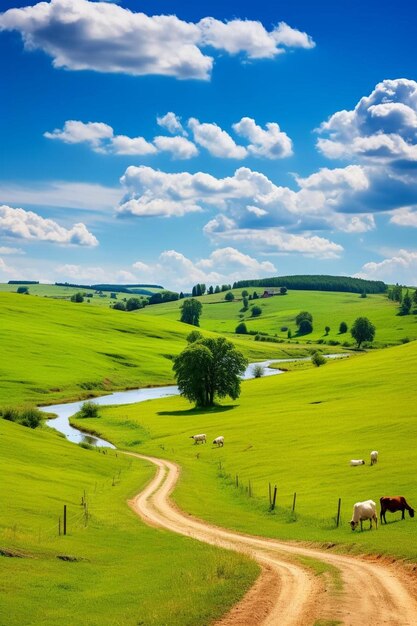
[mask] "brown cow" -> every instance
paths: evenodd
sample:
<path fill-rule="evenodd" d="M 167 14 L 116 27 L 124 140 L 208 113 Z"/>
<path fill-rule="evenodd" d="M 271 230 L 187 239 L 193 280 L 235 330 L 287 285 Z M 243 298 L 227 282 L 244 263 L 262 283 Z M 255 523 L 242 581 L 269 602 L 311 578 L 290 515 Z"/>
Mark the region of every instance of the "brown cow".
<path fill-rule="evenodd" d="M 406 500 L 404 496 L 393 496 L 389 497 L 385 496 L 380 498 L 381 511 L 380 514 L 380 520 L 386 523 L 386 511 L 394 512 L 398 511 L 402 511 L 402 516 L 401 520 L 405 518 L 405 510 L 408 510 L 411 518 L 415 517 L 414 516 L 414 509 L 410 507 Z"/>

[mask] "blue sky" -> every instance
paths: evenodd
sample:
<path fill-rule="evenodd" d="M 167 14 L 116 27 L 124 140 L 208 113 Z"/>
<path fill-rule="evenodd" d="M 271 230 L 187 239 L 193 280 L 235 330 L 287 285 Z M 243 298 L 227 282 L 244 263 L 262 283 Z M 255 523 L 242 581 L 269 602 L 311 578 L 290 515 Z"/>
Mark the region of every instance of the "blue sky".
<path fill-rule="evenodd" d="M 0 17 L 0 71 L 3 97 L 0 102 L 1 163 L 0 172 L 0 280 L 19 278 L 81 282 L 159 282 L 171 288 L 188 289 L 196 282 L 215 284 L 242 278 L 299 273 L 347 274 L 417 285 L 417 82 L 415 26 L 417 11 L 411 3 L 295 0 L 288 2 L 214 2 L 206 3 L 63 0 L 42 3 L 3 1 Z"/>

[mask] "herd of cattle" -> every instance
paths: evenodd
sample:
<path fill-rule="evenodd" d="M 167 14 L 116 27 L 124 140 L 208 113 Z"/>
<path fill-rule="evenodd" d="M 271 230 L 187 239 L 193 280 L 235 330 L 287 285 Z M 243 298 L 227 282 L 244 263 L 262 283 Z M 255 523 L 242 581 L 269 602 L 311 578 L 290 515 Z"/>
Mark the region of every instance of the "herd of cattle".
<path fill-rule="evenodd" d="M 361 530 L 363 530 L 363 521 L 369 520 L 371 530 L 373 520 L 377 529 L 378 521 L 376 510 L 376 504 L 372 499 L 367 501 L 359 502 L 354 504 L 352 517 L 350 524 L 353 531 L 360 522 Z M 384 496 L 380 498 L 380 521 L 386 523 L 386 511 L 393 512 L 402 511 L 402 520 L 405 516 L 405 510 L 408 510 L 410 517 L 414 518 L 414 510 L 407 502 L 404 496 Z M 378 451 L 372 451 L 370 454 L 370 465 L 375 465 L 378 460 Z M 354 466 L 365 465 L 364 459 L 352 459 L 349 465 Z"/>
<path fill-rule="evenodd" d="M 376 504 L 372 499 L 361 502 L 354 503 L 352 518 L 349 524 L 354 531 L 360 523 L 361 530 L 363 530 L 363 521 L 370 520 L 370 530 L 374 521 L 377 529 L 378 523 Z M 386 523 L 386 511 L 393 512 L 402 511 L 402 520 L 405 516 L 405 509 L 409 512 L 410 517 L 414 518 L 414 510 L 407 502 L 404 496 L 384 496 L 380 498 L 380 521 Z M 205 443 L 207 442 L 206 434 L 197 434 L 190 437 L 194 440 L 194 444 Z M 375 465 L 378 460 L 378 451 L 373 450 L 370 454 L 370 466 Z M 218 436 L 213 440 L 212 444 L 220 447 L 224 447 L 224 436 Z M 349 465 L 354 466 L 366 465 L 364 459 L 352 459 Z"/>

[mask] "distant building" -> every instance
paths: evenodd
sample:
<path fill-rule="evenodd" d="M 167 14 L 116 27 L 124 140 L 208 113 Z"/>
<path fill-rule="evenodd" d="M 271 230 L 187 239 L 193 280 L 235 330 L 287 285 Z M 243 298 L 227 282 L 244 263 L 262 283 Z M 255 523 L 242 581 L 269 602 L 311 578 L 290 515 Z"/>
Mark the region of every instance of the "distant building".
<path fill-rule="evenodd" d="M 280 295 L 280 290 L 278 289 L 268 289 L 270 290 L 265 290 L 261 297 L 264 298 Z"/>

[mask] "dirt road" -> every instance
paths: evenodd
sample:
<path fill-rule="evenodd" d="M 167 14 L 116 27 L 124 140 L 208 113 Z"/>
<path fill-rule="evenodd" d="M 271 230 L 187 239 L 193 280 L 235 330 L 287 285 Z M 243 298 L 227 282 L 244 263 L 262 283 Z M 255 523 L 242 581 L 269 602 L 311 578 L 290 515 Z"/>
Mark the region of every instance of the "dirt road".
<path fill-rule="evenodd" d="M 157 467 L 156 475 L 143 491 L 129 503 L 133 510 L 148 524 L 191 537 L 203 542 L 248 554 L 262 566 L 262 575 L 240 603 L 218 622 L 218 626 L 312 626 L 317 620 L 336 620 L 348 626 L 368 624 L 407 626 L 417 625 L 417 602 L 411 592 L 406 575 L 385 565 L 365 561 L 361 559 L 300 546 L 276 540 L 241 534 L 206 523 L 178 510 L 169 498 L 181 473 L 177 465 L 165 460 L 132 453 L 127 453 L 151 462 Z M 315 576 L 299 558 L 319 560 L 331 566 L 324 576 Z"/>

